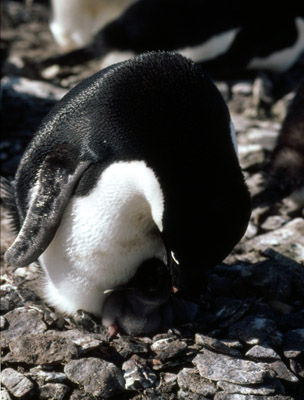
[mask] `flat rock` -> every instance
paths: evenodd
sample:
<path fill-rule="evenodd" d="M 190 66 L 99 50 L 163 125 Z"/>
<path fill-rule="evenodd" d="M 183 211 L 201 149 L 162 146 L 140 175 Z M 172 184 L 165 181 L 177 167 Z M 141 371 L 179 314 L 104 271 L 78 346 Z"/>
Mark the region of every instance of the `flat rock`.
<path fill-rule="evenodd" d="M 237 384 L 257 384 L 263 382 L 265 378 L 269 375 L 263 364 L 255 363 L 251 361 L 235 358 L 225 355 L 214 353 L 204 348 L 193 360 L 193 364 L 197 366 L 200 374 L 203 378 L 215 381 L 222 380 Z"/>
<path fill-rule="evenodd" d="M 47 331 L 45 333 L 20 337 L 10 342 L 9 347 L 11 352 L 6 355 L 3 359 L 4 362 L 11 363 L 19 362 L 37 365 L 39 364 L 44 365 L 48 365 L 57 364 L 70 361 L 74 357 L 78 356 L 76 345 L 69 340 L 63 337 L 60 332 L 52 331 Z"/>
<path fill-rule="evenodd" d="M 198 345 L 203 346 L 211 350 L 217 351 L 218 352 L 236 357 L 242 357 L 242 354 L 237 350 L 228 346 L 221 341 L 221 340 L 210 337 L 200 334 L 195 334 L 195 343 Z"/>
<path fill-rule="evenodd" d="M 98 349 L 102 344 L 104 341 L 104 336 L 100 334 L 88 333 L 88 332 L 76 329 L 72 329 L 64 332 L 62 334 L 64 337 L 74 343 L 78 348 L 80 352 L 84 354 L 89 351 Z"/>
<path fill-rule="evenodd" d="M 248 344 L 258 344 L 264 341 L 268 337 L 271 332 L 275 331 L 276 325 L 274 321 L 270 319 L 258 316 L 253 315 L 249 315 L 238 321 L 229 327 L 228 333 L 229 337 L 238 339 Z"/>
<path fill-rule="evenodd" d="M 218 382 L 217 383 L 217 387 L 221 389 L 227 393 L 231 393 L 251 395 L 260 395 L 264 396 L 276 393 L 278 389 L 282 388 L 279 382 L 273 382 L 265 384 L 259 385 L 247 386 L 239 385 L 224 381 L 220 381 Z"/>
<path fill-rule="evenodd" d="M 38 334 L 46 331 L 47 327 L 43 320 L 43 316 L 40 312 L 33 308 L 27 307 L 19 307 L 11 311 L 6 314 L 5 317 L 8 322 L 9 326 L 7 330 L 3 331 L 1 335 L 1 342 L 2 346 L 6 346 L 12 341 L 22 336 L 30 334 Z"/>
<path fill-rule="evenodd" d="M 110 398 L 118 395 L 124 391 L 124 380 L 121 371 L 113 364 L 97 358 L 84 358 L 77 360 L 73 360 L 64 366 L 64 371 L 69 380 L 82 386 L 87 394 L 97 397 Z"/>
<path fill-rule="evenodd" d="M 184 392 L 188 392 L 197 394 L 209 397 L 213 396 L 216 392 L 216 385 L 213 383 L 201 377 L 200 373 L 198 372 L 197 368 L 183 368 L 178 374 L 178 385 Z"/>
<path fill-rule="evenodd" d="M 157 375 L 148 367 L 142 363 L 140 361 L 138 358 L 132 358 L 122 364 L 122 370 L 124 371 L 123 376 L 125 380 L 125 388 L 128 390 L 142 390 L 153 386 L 157 379 Z"/>
<path fill-rule="evenodd" d="M 26 396 L 33 390 L 34 386 L 32 382 L 22 374 L 18 372 L 11 368 L 5 368 L 1 373 L 1 382 L 11 394 L 17 398 L 22 398 Z"/>

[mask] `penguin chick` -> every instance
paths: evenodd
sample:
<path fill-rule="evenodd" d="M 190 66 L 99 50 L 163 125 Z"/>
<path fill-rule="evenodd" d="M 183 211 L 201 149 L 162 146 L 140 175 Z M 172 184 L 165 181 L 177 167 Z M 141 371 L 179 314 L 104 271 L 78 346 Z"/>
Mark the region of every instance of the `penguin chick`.
<path fill-rule="evenodd" d="M 15 226 L 20 228 L 16 239 L 4 256 L 6 261 L 17 268 L 38 260 L 45 273 L 44 294 L 47 302 L 63 313 L 72 314 L 80 309 L 101 317 L 106 290 L 128 285 L 140 266 L 147 261 L 157 259 L 166 266 L 172 251 L 180 265 L 181 281 L 190 294 L 199 294 L 203 289 L 205 272 L 228 254 L 245 232 L 250 214 L 250 198 L 238 160 L 234 132 L 228 109 L 220 93 L 210 78 L 191 61 L 177 54 L 166 52 L 152 52 L 104 69 L 76 86 L 57 104 L 44 120 L 26 150 L 18 167 L 12 190 L 7 192 L 8 197 L 13 195 Z M 130 315 L 136 315 L 132 307 L 142 300 L 147 314 L 163 301 L 163 291 L 157 286 L 154 300 L 140 285 L 128 296 Z M 113 307 L 120 309 L 119 300 L 113 291 Z M 171 291 L 165 286 L 165 300 Z"/>
<path fill-rule="evenodd" d="M 172 293 L 171 278 L 167 266 L 155 259 L 143 263 L 139 268 L 134 278 L 124 287 L 117 288 L 109 291 L 110 293 L 104 303 L 102 314 L 102 324 L 108 328 L 107 335 L 110 339 L 114 337 L 120 332 L 130 335 L 147 334 L 163 331 L 171 327 L 187 322 L 191 322 L 194 318 L 198 308 L 196 304 L 174 297 Z"/>

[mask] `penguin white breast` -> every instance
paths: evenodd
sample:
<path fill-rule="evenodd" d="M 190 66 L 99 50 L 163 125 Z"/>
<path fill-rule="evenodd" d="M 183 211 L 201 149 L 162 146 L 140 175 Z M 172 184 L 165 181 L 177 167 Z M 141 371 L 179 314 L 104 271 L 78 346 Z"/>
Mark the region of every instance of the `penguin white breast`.
<path fill-rule="evenodd" d="M 161 187 L 153 171 L 142 160 L 133 162 L 118 162 L 111 165 L 103 171 L 96 186 L 87 196 L 79 197 L 72 197 L 66 209 L 60 226 L 53 240 L 44 253 L 40 256 L 39 261 L 46 273 L 45 295 L 48 301 L 60 310 L 72 314 L 80 308 L 99 316 L 105 296 L 104 291 L 126 283 L 135 273 L 139 265 L 145 260 L 152 258 L 158 258 L 166 263 L 166 250 L 161 237 L 164 202 Z"/>

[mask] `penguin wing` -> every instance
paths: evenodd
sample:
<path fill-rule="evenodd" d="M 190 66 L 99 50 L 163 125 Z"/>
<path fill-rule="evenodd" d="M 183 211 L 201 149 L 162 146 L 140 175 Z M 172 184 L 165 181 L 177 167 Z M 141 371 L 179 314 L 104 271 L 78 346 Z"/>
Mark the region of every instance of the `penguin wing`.
<path fill-rule="evenodd" d="M 37 180 L 35 185 L 31 192 L 28 209 L 20 231 L 12 246 L 8 249 L 5 255 L 5 260 L 11 265 L 18 267 L 24 266 L 36 260 L 44 251 L 48 246 L 53 238 L 60 224 L 64 210 L 72 194 L 74 188 L 85 169 L 89 166 L 90 162 L 86 161 L 79 162 L 75 149 L 69 144 L 65 143 L 53 148 L 46 156 L 39 171 Z"/>

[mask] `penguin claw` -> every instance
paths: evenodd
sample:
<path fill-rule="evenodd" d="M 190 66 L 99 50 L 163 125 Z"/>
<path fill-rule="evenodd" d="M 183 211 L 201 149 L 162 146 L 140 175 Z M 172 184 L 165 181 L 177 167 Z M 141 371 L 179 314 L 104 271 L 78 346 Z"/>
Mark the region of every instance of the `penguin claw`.
<path fill-rule="evenodd" d="M 117 324 L 115 323 L 111 323 L 113 324 L 109 325 L 107 331 L 106 336 L 108 340 L 110 340 L 116 338 L 119 332 L 119 328 Z"/>

